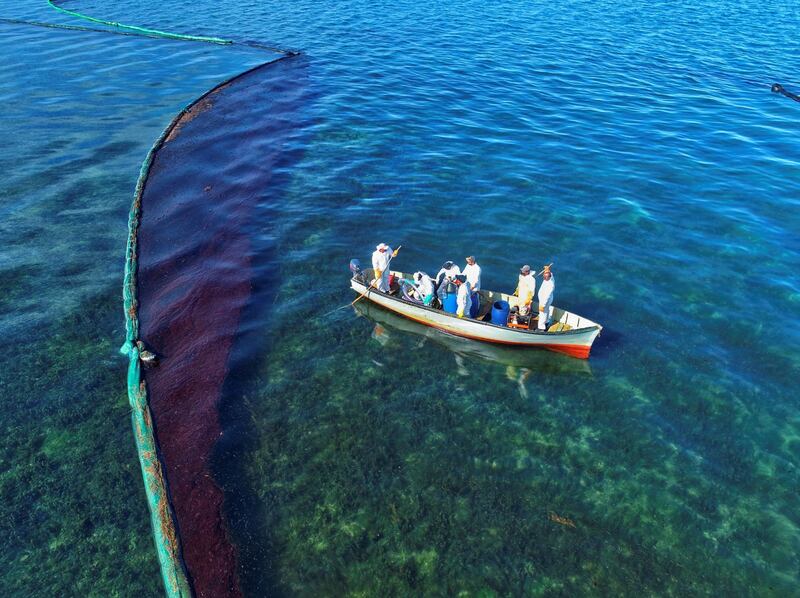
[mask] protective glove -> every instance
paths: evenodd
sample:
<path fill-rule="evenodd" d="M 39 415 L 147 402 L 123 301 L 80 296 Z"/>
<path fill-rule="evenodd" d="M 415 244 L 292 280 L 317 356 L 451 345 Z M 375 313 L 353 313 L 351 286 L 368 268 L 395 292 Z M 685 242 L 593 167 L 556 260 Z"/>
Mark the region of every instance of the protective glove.
<path fill-rule="evenodd" d="M 375 272 L 375 277 L 376 279 L 380 279 L 382 277 L 383 271 L 376 269 Z"/>
<path fill-rule="evenodd" d="M 399 247 L 398 249 L 395 249 L 392 253 L 392 258 L 397 257 L 399 251 Z"/>
<path fill-rule="evenodd" d="M 539 307 L 538 311 L 542 313 L 544 312 L 544 305 L 539 305 Z"/>

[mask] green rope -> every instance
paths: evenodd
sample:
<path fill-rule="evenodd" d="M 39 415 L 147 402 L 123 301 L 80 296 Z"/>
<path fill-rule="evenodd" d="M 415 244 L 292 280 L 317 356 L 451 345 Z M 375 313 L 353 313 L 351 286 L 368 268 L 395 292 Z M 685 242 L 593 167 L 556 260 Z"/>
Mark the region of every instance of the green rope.
<path fill-rule="evenodd" d="M 139 334 L 137 289 L 138 247 L 138 233 L 141 211 L 141 197 L 145 181 L 155 152 L 166 136 L 166 131 L 149 152 L 142 166 L 128 220 L 129 231 L 126 250 L 123 290 L 126 332 L 126 340 L 120 352 L 129 356 L 127 380 L 127 390 L 132 413 L 132 423 L 151 519 L 154 538 L 166 594 L 170 598 L 191 598 L 193 594 L 183 562 L 180 543 L 161 462 L 158 453 L 151 414 L 148 403 L 146 384 L 141 372 L 140 351 L 137 341 Z M 168 130 L 174 125 L 174 120 Z"/>
<path fill-rule="evenodd" d="M 143 193 L 155 155 L 183 117 L 205 98 L 233 81 L 267 65 L 296 56 L 288 53 L 283 57 L 260 64 L 220 83 L 197 98 L 179 112 L 162 132 L 149 151 L 142 164 L 136 186 L 128 222 L 129 231 L 126 252 L 123 289 L 126 335 L 126 340 L 120 351 L 130 357 L 127 382 L 129 399 L 132 409 L 133 424 L 145 487 L 151 514 L 154 536 L 167 596 L 171 598 L 190 598 L 192 593 L 181 555 L 180 543 L 157 450 L 148 403 L 145 382 L 141 374 L 137 291 L 138 237 Z"/>
<path fill-rule="evenodd" d="M 277 61 L 296 56 L 297 52 L 274 48 L 250 42 L 245 44 L 254 48 L 282 53 L 283 57 L 260 64 L 218 84 L 185 107 L 173 118 L 150 149 L 141 166 L 129 215 L 123 290 L 126 337 L 120 352 L 128 356 L 127 390 L 132 413 L 132 423 L 150 514 L 156 548 L 167 598 L 191 598 L 193 593 L 182 557 L 182 551 L 174 514 L 169 498 L 167 483 L 158 451 L 148 399 L 146 383 L 141 371 L 141 353 L 143 346 L 139 338 L 137 277 L 138 263 L 138 232 L 140 224 L 143 193 L 155 155 L 183 116 L 192 110 L 195 105 L 206 97 L 235 80 L 255 70 Z M 49 5 L 60 12 L 89 21 L 128 31 L 106 31 L 112 33 L 231 45 L 233 41 L 220 38 L 177 34 L 103 20 L 59 7 L 54 0 L 47 0 Z M 75 27 L 26 22 L 25 24 L 80 29 Z"/>
<path fill-rule="evenodd" d="M 232 44 L 234 41 L 213 37 L 197 36 L 173 33 L 156 30 L 99 19 L 88 15 L 65 9 L 57 5 L 54 0 L 47 0 L 48 4 L 57 11 L 82 19 L 92 22 L 149 35 L 173 39 L 190 40 L 225 45 Z"/>

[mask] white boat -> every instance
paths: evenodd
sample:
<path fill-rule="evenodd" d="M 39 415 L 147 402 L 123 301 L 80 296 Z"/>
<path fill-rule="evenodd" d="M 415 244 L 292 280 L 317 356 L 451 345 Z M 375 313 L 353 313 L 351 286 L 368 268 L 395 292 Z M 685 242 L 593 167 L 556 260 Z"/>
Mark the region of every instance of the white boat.
<path fill-rule="evenodd" d="M 530 350 L 508 345 L 477 342 L 447 333 L 432 327 L 426 326 L 399 315 L 369 301 L 361 300 L 352 307 L 355 313 L 368 319 L 374 324 L 373 337 L 380 337 L 387 340 L 396 333 L 418 337 L 449 349 L 453 353 L 465 358 L 476 358 L 484 361 L 527 370 L 538 373 L 550 375 L 593 375 L 590 360 L 572 358 L 562 354 L 552 354 L 546 351 Z"/>
<path fill-rule="evenodd" d="M 407 299 L 395 288 L 388 294 L 369 286 L 374 276 L 371 268 L 354 274 L 351 280 L 351 288 L 367 300 L 407 318 L 453 335 L 478 341 L 525 348 L 542 348 L 584 359 L 589 357 L 592 344 L 602 330 L 602 326 L 586 318 L 554 306 L 551 324 L 546 331 L 533 330 L 493 324 L 488 317 L 495 301 L 515 301 L 509 294 L 486 290 L 479 290 L 481 309 L 475 319 L 458 317 L 441 309 L 429 307 Z M 397 271 L 390 271 L 395 279 L 411 279 L 413 275 Z"/>

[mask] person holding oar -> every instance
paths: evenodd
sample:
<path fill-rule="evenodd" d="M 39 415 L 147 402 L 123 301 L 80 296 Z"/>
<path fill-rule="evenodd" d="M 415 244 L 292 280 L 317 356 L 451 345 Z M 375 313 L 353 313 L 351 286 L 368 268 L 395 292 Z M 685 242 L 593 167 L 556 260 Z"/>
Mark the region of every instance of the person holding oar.
<path fill-rule="evenodd" d="M 389 264 L 394 257 L 396 257 L 402 246 L 398 246 L 397 250 L 393 250 L 387 245 L 382 243 L 377 246 L 375 251 L 372 256 L 372 263 L 375 274 L 375 278 L 367 289 L 366 293 L 360 295 L 352 302 L 336 308 L 325 314 L 321 317 L 325 317 L 340 310 L 353 305 L 368 295 L 370 291 L 377 288 L 385 292 L 389 291 L 389 277 L 390 273 L 388 269 Z M 360 265 L 356 259 L 351 262 L 351 271 L 356 275 L 360 274 Z M 379 288 L 381 284 L 383 284 L 383 288 Z"/>
<path fill-rule="evenodd" d="M 549 322 L 552 317 L 553 310 L 552 305 L 555 286 L 555 282 L 550 268 L 552 264 L 543 267 L 542 274 L 543 280 L 540 286 L 537 297 L 539 304 L 538 329 L 541 331 L 546 329 Z"/>
<path fill-rule="evenodd" d="M 372 256 L 372 263 L 375 275 L 375 278 L 369 286 L 366 293 L 356 298 L 350 305 L 353 305 L 368 295 L 370 291 L 376 288 L 384 292 L 389 292 L 389 277 L 390 273 L 388 269 L 389 264 L 393 258 L 397 255 L 402 246 L 398 246 L 397 250 L 393 250 L 388 245 L 382 243 L 377 246 L 375 251 Z"/>
<path fill-rule="evenodd" d="M 526 264 L 520 270 L 517 288 L 512 296 L 509 300 L 509 304 L 517 309 L 517 313 L 521 316 L 525 316 L 532 315 L 532 305 L 535 294 L 536 280 L 537 273 L 531 270 L 530 266 Z M 542 293 L 541 286 L 539 298 L 546 301 L 540 302 L 540 313 L 544 313 L 545 303 L 549 315 L 549 309 L 552 302 L 552 291 L 554 288 L 554 283 L 551 288 L 543 283 L 546 292 Z M 550 271 L 551 264 L 543 267 L 543 269 L 538 273 L 543 275 L 547 272 L 548 276 L 552 278 Z M 542 318 L 539 319 L 547 320 L 547 317 Z M 549 304 L 547 301 L 549 295 Z"/>
<path fill-rule="evenodd" d="M 375 282 L 373 283 L 379 291 L 389 293 L 389 280 L 390 272 L 388 268 L 389 264 L 399 251 L 400 247 L 396 250 L 392 250 L 391 247 L 384 243 L 380 243 L 376 248 L 372 255 L 372 264 L 375 276 Z"/>

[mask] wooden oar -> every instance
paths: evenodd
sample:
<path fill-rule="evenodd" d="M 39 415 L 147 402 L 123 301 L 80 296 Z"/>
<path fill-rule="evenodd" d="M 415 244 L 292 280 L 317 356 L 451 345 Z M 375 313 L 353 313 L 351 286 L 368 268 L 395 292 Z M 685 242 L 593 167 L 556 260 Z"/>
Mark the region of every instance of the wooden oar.
<path fill-rule="evenodd" d="M 379 280 L 377 277 L 370 285 L 365 293 L 356 298 L 350 305 L 354 305 L 360 300 L 367 296 L 372 289 Z M 387 264 L 387 268 L 396 255 L 402 247 L 400 244 L 393 252 Z"/>
<path fill-rule="evenodd" d="M 553 263 L 552 261 L 549 265 L 543 267 L 541 271 L 538 273 L 534 275 L 534 277 L 538 276 L 543 273 L 544 269 L 552 267 Z"/>

